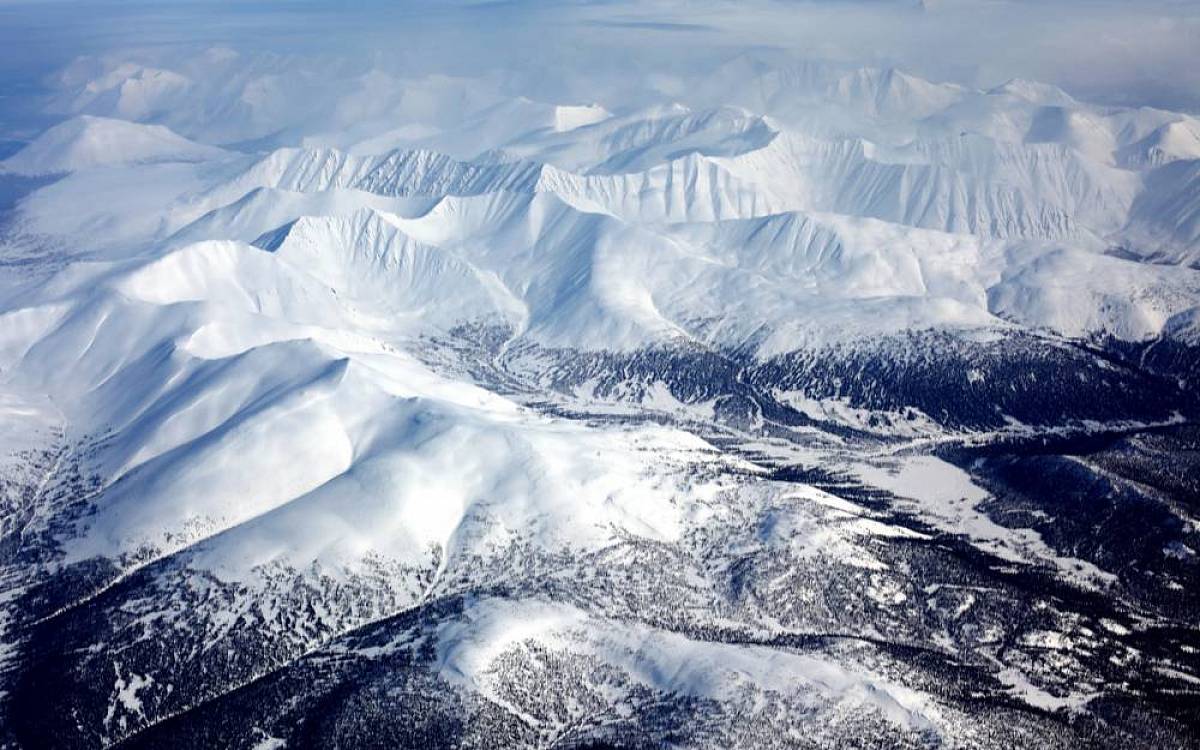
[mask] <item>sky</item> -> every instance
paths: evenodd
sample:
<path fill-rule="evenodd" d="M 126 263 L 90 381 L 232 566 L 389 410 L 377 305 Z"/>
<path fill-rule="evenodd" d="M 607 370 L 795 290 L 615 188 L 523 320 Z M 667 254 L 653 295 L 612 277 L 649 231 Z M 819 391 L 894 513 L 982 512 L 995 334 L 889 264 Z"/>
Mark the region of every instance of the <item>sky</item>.
<path fill-rule="evenodd" d="M 790 0 L 675 0 L 576 2 L 517 0 L 439 2 L 319 0 L 176 0 L 172 2 L 98 0 L 0 0 L 0 119 L 16 117 L 24 95 L 40 87 L 48 74 L 81 55 L 98 55 L 131 47 L 164 49 L 220 44 L 236 48 L 346 57 L 386 57 L 413 68 L 473 73 L 492 67 L 622 66 L 632 76 L 750 48 L 781 48 L 811 58 L 897 66 L 923 76 L 985 88 L 1019 77 L 1057 84 L 1079 98 L 1104 103 L 1200 111 L 1200 0 L 1041 0 L 825 0 L 809 2 Z"/>

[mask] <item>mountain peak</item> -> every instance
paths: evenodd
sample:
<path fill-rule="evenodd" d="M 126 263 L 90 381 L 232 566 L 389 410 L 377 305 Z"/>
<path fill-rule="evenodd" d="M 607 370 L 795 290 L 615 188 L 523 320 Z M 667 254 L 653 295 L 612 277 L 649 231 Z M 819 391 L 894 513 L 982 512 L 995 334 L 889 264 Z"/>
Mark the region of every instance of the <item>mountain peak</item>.
<path fill-rule="evenodd" d="M 49 129 L 2 164 L 8 171 L 29 175 L 44 175 L 71 172 L 98 167 L 174 162 L 197 162 L 221 158 L 224 153 L 221 149 L 193 142 L 160 125 L 151 125 L 81 114 Z"/>

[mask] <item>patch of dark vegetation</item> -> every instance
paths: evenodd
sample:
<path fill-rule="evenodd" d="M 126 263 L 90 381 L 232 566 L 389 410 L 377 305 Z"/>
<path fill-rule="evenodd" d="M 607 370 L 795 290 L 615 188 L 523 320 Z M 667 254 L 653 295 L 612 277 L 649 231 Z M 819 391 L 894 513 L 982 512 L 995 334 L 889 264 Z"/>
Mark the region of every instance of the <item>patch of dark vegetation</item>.
<path fill-rule="evenodd" d="M 914 332 L 882 342 L 879 346 L 836 346 L 818 351 L 786 354 L 749 369 L 744 380 L 763 387 L 802 391 L 813 399 L 845 399 L 851 406 L 878 411 L 896 411 L 913 406 L 948 428 L 997 429 L 1016 421 L 1033 426 L 1053 426 L 1086 420 L 1101 422 L 1167 420 L 1177 413 L 1196 414 L 1200 408 L 1195 393 L 1183 387 L 1177 378 L 1133 366 L 1100 349 L 1015 332 L 984 339 L 945 332 Z M 1178 353 L 1189 362 L 1200 362 L 1200 349 Z"/>
<path fill-rule="evenodd" d="M 1200 508 L 1200 449 L 1200 427 L 1179 425 L 1142 432 L 1062 438 L 1053 442 L 1010 441 L 996 445 L 944 449 L 943 456 L 968 471 L 993 497 L 981 508 L 1000 525 L 1033 529 L 1060 554 L 1085 560 L 1118 576 L 1127 597 L 1160 616 L 1193 621 L 1200 617 L 1200 594 L 1193 585 L 1200 577 L 1200 532 L 1190 520 Z"/>
<path fill-rule="evenodd" d="M 799 351 L 762 361 L 743 351 L 720 352 L 691 344 L 647 348 L 626 353 L 555 350 L 524 344 L 504 353 L 495 366 L 532 390 L 544 389 L 601 400 L 639 402 L 659 383 L 683 404 L 711 404 L 715 420 L 741 430 L 818 426 L 830 434 L 846 437 L 884 436 L 907 427 L 922 413 L 946 429 L 995 430 L 1021 423 L 1038 429 L 1075 423 L 1160 422 L 1181 414 L 1200 417 L 1200 396 L 1178 373 L 1195 371 L 1200 360 L 1200 348 L 1164 343 L 1152 351 L 1170 352 L 1171 367 L 1146 367 L 1113 345 L 1088 345 L 1014 332 L 981 335 L 941 331 L 919 331 L 877 340 Z M 796 393 L 815 401 L 835 401 L 870 413 L 861 427 L 815 419 L 776 397 L 779 392 Z"/>

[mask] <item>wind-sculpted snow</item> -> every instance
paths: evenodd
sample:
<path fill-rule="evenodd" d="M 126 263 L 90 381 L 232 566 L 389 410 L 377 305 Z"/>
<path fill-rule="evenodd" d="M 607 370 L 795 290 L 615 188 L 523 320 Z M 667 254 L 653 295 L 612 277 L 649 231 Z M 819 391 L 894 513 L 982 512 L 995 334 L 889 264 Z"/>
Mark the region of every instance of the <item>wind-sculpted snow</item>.
<path fill-rule="evenodd" d="M 284 151 L 277 152 L 235 183 L 237 190 L 246 184 L 267 186 L 300 192 L 309 192 L 334 188 L 353 188 L 387 196 L 428 195 L 474 195 L 505 190 L 530 192 L 534 188 L 541 169 L 535 164 L 478 165 L 456 161 L 444 155 L 422 151 L 395 151 L 382 156 L 353 158 L 335 151 Z"/>
<path fill-rule="evenodd" d="M 3 162 L 17 196 L 0 216 L 0 646 L 0 743 L 17 746 L 776 747 L 1117 747 L 1194 744 L 1200 568 L 1196 447 L 1200 361 L 1200 129 L 1189 114 L 1090 105 L 1051 85 L 1018 79 L 986 90 L 925 80 L 901 70 L 809 61 L 757 49 L 631 79 L 598 70 L 439 72 L 214 48 L 195 54 L 82 59 L 52 79 L 46 110 L 66 117 Z"/>

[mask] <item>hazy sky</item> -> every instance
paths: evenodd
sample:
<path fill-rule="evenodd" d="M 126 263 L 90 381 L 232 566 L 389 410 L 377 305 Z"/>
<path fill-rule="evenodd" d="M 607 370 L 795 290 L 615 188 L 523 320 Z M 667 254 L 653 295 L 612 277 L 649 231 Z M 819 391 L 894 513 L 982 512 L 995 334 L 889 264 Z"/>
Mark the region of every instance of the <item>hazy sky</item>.
<path fill-rule="evenodd" d="M 326 0 L 186 0 L 170 2 L 118 2 L 114 0 L 0 0 L 0 96 L 10 102 L 42 75 L 76 57 L 134 46 L 147 48 L 219 43 L 245 49 L 389 56 L 432 69 L 476 69 L 496 65 L 539 66 L 606 65 L 605 56 L 617 56 L 622 64 L 647 71 L 749 47 L 780 47 L 816 58 L 894 64 L 931 78 L 984 87 L 1018 76 L 1056 83 L 1082 99 L 1200 111 L 1200 0 L 1107 1 L 1103 0 L 941 0 L 876 0 L 770 1 L 682 0 L 579 2 L 500 0 L 493 2 L 357 2 Z"/>

